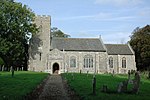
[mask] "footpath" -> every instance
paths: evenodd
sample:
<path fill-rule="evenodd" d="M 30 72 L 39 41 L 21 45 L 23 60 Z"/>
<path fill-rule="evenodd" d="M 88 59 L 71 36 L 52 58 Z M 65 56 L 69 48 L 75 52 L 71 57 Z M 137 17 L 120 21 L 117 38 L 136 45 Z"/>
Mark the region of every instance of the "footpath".
<path fill-rule="evenodd" d="M 53 75 L 49 76 L 49 77 L 43 89 L 43 91 L 39 96 L 38 100 L 70 100 L 70 98 L 68 96 L 67 91 L 64 87 L 63 85 L 62 78 L 60 75 Z"/>

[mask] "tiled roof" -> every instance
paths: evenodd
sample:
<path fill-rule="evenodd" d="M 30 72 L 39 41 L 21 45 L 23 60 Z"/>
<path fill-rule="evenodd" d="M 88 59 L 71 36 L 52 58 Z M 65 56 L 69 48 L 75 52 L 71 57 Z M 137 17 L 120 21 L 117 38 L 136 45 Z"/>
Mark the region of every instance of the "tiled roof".
<path fill-rule="evenodd" d="M 63 49 L 66 51 L 106 51 L 104 47 L 102 41 L 101 43 L 100 39 L 96 38 L 52 38 L 51 43 L 51 50 L 56 48 L 60 50 L 64 50 Z"/>
<path fill-rule="evenodd" d="M 127 44 L 105 44 L 105 45 L 107 49 L 108 54 L 113 55 L 117 54 L 124 55 L 133 55 L 133 53 L 130 48 Z"/>

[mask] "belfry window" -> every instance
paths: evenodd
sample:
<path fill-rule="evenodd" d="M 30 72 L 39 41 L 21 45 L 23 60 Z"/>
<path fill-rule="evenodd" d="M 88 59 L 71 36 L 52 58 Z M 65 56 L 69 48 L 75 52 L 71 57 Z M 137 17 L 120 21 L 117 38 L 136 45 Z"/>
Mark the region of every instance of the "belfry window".
<path fill-rule="evenodd" d="M 122 59 L 122 68 L 126 68 L 126 58 L 124 56 Z"/>
<path fill-rule="evenodd" d="M 113 57 L 110 57 L 109 60 L 109 68 L 113 68 Z"/>
<path fill-rule="evenodd" d="M 90 55 L 86 55 L 84 58 L 84 68 L 93 68 L 93 57 Z"/>
<path fill-rule="evenodd" d="M 71 56 L 70 59 L 70 67 L 76 67 L 76 57 L 75 56 Z"/>

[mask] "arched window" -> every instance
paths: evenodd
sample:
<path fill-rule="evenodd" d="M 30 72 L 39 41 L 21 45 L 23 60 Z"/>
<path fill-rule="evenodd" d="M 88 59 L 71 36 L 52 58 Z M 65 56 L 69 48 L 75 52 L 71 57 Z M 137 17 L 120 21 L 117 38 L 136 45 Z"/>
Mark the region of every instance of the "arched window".
<path fill-rule="evenodd" d="M 70 59 L 70 67 L 76 67 L 76 57 L 75 56 L 71 56 Z"/>
<path fill-rule="evenodd" d="M 91 55 L 88 55 L 84 56 L 84 68 L 93 68 L 93 57 Z"/>
<path fill-rule="evenodd" d="M 122 68 L 126 68 L 126 58 L 124 56 L 122 59 Z"/>
<path fill-rule="evenodd" d="M 110 57 L 109 60 L 109 67 L 112 68 L 113 68 L 113 57 Z"/>

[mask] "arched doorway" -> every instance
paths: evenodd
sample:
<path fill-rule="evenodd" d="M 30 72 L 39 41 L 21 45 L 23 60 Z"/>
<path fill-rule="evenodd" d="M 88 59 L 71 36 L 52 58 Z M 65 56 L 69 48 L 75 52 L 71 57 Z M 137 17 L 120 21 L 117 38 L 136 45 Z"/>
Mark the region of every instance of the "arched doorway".
<path fill-rule="evenodd" d="M 54 63 L 53 66 L 53 74 L 56 73 L 54 74 L 58 74 L 59 68 L 59 64 L 58 63 Z"/>

